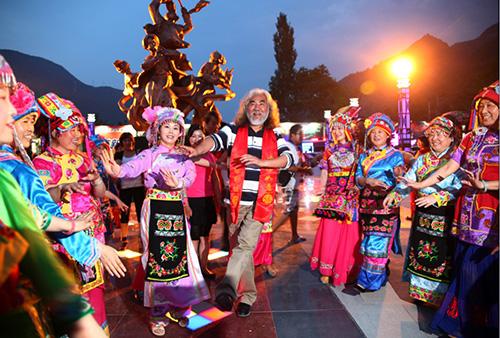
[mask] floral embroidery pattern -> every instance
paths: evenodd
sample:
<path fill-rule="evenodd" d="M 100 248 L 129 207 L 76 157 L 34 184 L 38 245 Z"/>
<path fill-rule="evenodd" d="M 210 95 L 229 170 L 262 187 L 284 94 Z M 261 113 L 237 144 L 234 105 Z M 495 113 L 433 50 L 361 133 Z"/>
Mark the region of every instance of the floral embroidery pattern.
<path fill-rule="evenodd" d="M 154 256 L 151 252 L 149 255 L 148 265 L 151 269 L 150 273 L 159 277 L 163 277 L 174 274 L 177 275 L 181 274 L 186 272 L 187 261 L 187 257 L 185 254 L 182 259 L 176 267 L 172 269 L 168 269 L 164 268 L 155 261 Z"/>
<path fill-rule="evenodd" d="M 450 303 L 446 312 L 448 316 L 454 319 L 458 318 L 458 302 L 457 297 L 453 297 L 452 301 Z"/>
<path fill-rule="evenodd" d="M 409 288 L 409 294 L 412 298 L 426 302 L 435 305 L 439 305 L 444 297 L 444 295 L 445 294 L 430 290 L 420 287 L 411 284 Z"/>
<path fill-rule="evenodd" d="M 430 235 L 439 237 L 443 237 L 446 227 L 446 220 L 444 216 L 434 215 L 424 213 L 420 212 L 417 212 L 417 217 L 418 221 L 417 226 L 417 230 Z"/>
<path fill-rule="evenodd" d="M 410 251 L 408 258 L 408 262 L 409 262 L 407 270 L 417 275 L 428 278 L 432 280 L 439 281 L 448 281 L 449 277 L 450 267 L 450 260 L 445 260 L 439 265 L 435 267 L 429 267 L 422 264 L 418 261 L 415 255 L 415 251 L 413 248 Z M 418 252 L 418 258 L 426 258 L 422 257 L 420 252 Z"/>
<path fill-rule="evenodd" d="M 376 234 L 380 236 L 391 236 L 393 228 L 397 220 L 397 216 L 393 215 L 375 215 L 361 214 L 361 224 L 363 233 L 368 234 Z"/>
<path fill-rule="evenodd" d="M 163 261 L 167 261 L 172 260 L 172 261 L 178 257 L 178 248 L 175 244 L 175 240 L 174 238 L 173 242 L 169 242 L 165 243 L 163 240 L 160 244 L 160 248 L 161 260 Z"/>
<path fill-rule="evenodd" d="M 437 259 L 437 247 L 435 246 L 435 242 L 430 242 L 422 240 L 420 240 L 417 248 L 418 250 L 418 256 L 419 258 L 423 258 L 429 261 L 430 262 L 436 261 Z"/>

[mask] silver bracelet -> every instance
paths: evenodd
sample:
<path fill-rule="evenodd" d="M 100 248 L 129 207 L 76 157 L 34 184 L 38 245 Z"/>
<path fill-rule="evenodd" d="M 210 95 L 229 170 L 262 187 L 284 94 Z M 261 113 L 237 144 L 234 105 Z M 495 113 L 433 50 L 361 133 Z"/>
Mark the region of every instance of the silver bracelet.
<path fill-rule="evenodd" d="M 485 192 L 489 191 L 488 190 L 486 182 L 483 180 L 481 180 L 481 181 L 483 185 L 482 191 L 483 190 Z"/>

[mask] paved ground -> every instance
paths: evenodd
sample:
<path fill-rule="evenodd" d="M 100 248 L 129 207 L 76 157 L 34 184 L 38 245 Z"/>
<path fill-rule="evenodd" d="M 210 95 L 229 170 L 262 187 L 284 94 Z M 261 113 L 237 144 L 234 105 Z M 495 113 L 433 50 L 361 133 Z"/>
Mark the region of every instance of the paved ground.
<path fill-rule="evenodd" d="M 256 337 L 262 338 L 287 337 L 432 337 L 427 328 L 432 316 L 433 310 L 423 307 L 417 307 L 407 295 L 407 284 L 400 281 L 403 262 L 402 256 L 391 256 L 391 280 L 384 289 L 374 293 L 360 294 L 351 288 L 327 286 L 320 284 L 318 272 L 311 272 L 308 263 L 318 222 L 311 214 L 315 204 L 313 194 L 317 189 L 317 180 L 308 180 L 304 186 L 305 193 L 302 198 L 299 225 L 299 233 L 308 240 L 299 244 L 289 245 L 290 231 L 288 222 L 274 234 L 274 264 L 279 270 L 278 276 L 272 280 L 259 269 L 255 270 L 258 293 L 258 299 L 252 310 L 252 315 L 244 319 L 238 318 L 233 314 L 214 325 L 192 332 L 173 325 L 167 331 L 168 337 L 206 337 L 237 338 Z M 111 337 L 152 337 L 147 328 L 147 310 L 131 301 L 130 288 L 131 278 L 129 274 L 125 279 L 119 280 L 112 279 L 107 282 L 106 301 Z M 211 268 L 218 274 L 218 280 L 209 283 L 213 296 L 213 288 L 224 273 L 227 258 L 223 257 L 210 262 Z M 403 226 L 401 233 L 402 243 L 406 246 L 409 222 L 405 220 L 407 209 L 402 209 Z M 222 226 L 217 224 L 211 232 L 212 243 L 214 247 L 218 246 L 222 232 Z M 129 248 L 138 252 L 137 225 L 131 227 L 132 240 Z M 125 259 L 132 273 L 139 259 Z"/>

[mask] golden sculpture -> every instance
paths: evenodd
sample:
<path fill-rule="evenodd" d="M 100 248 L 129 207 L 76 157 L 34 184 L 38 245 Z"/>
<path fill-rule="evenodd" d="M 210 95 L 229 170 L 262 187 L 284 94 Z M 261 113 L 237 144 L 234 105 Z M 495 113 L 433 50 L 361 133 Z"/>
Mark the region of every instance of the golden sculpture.
<path fill-rule="evenodd" d="M 153 0 L 149 5 L 149 11 L 152 23 L 144 25 L 146 35 L 142 42 L 143 48 L 149 52 L 141 66 L 142 71 L 136 73 L 132 72 L 129 64 L 122 60 L 115 60 L 114 65 L 116 70 L 124 76 L 124 88 L 123 95 L 118 104 L 121 111 L 127 114 L 128 119 L 136 130 L 145 130 L 148 126 L 141 116 L 145 107 L 158 105 L 176 107 L 183 111 L 186 117 L 194 110 L 193 121 L 201 121 L 211 111 L 221 116 L 213 101 L 226 101 L 235 97 L 235 93 L 231 91 L 232 70 L 227 69 L 223 70 L 221 66 L 226 63 L 225 57 L 217 51 L 212 52 L 209 60 L 200 69 L 197 77 L 188 73 L 192 71 L 192 66 L 186 55 L 178 50 L 187 48 L 191 45 L 183 39 L 193 28 L 191 15 L 198 12 L 208 5 L 209 1 L 201 0 L 190 10 L 186 9 L 179 0 L 183 24 L 179 23 L 176 6 L 173 0 Z M 166 12 L 163 16 L 160 12 L 161 5 L 165 6 Z M 225 90 L 221 95 L 216 92 L 216 87 Z"/>

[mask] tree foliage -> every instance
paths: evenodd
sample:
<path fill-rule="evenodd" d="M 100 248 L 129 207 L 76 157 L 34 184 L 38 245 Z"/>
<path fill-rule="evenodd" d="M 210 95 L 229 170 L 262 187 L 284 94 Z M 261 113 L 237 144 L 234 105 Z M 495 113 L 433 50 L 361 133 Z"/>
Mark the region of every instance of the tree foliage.
<path fill-rule="evenodd" d="M 280 111 L 280 117 L 282 121 L 322 121 L 323 117 L 323 111 L 326 109 L 333 109 L 334 106 L 343 106 L 347 104 L 338 84 L 331 76 L 327 67 L 322 64 L 314 68 L 310 69 L 302 67 L 297 71 L 295 65 L 297 54 L 294 48 L 294 30 L 288 22 L 285 14 L 280 13 L 278 17 L 276 26 L 277 30 L 274 36 L 274 41 L 275 57 L 277 64 L 277 68 L 269 83 L 271 95 L 277 100 Z"/>
<path fill-rule="evenodd" d="M 294 87 L 294 97 L 296 104 L 294 113 L 290 120 L 299 121 L 322 121 L 324 110 L 331 109 L 335 106 L 339 106 L 338 102 L 344 102 L 339 86 L 335 80 L 331 77 L 328 68 L 322 64 L 312 69 L 301 67 L 297 72 Z M 339 105 L 343 106 L 347 105 L 347 102 Z"/>
<path fill-rule="evenodd" d="M 280 111 L 281 119 L 284 120 L 288 119 L 294 108 L 293 87 L 295 76 L 295 65 L 297 54 L 294 48 L 294 31 L 288 22 L 285 14 L 280 13 L 277 20 L 276 26 L 277 30 L 274 36 L 274 43 L 275 57 L 277 64 L 277 68 L 271 78 L 269 85 L 271 95 L 277 100 Z"/>

